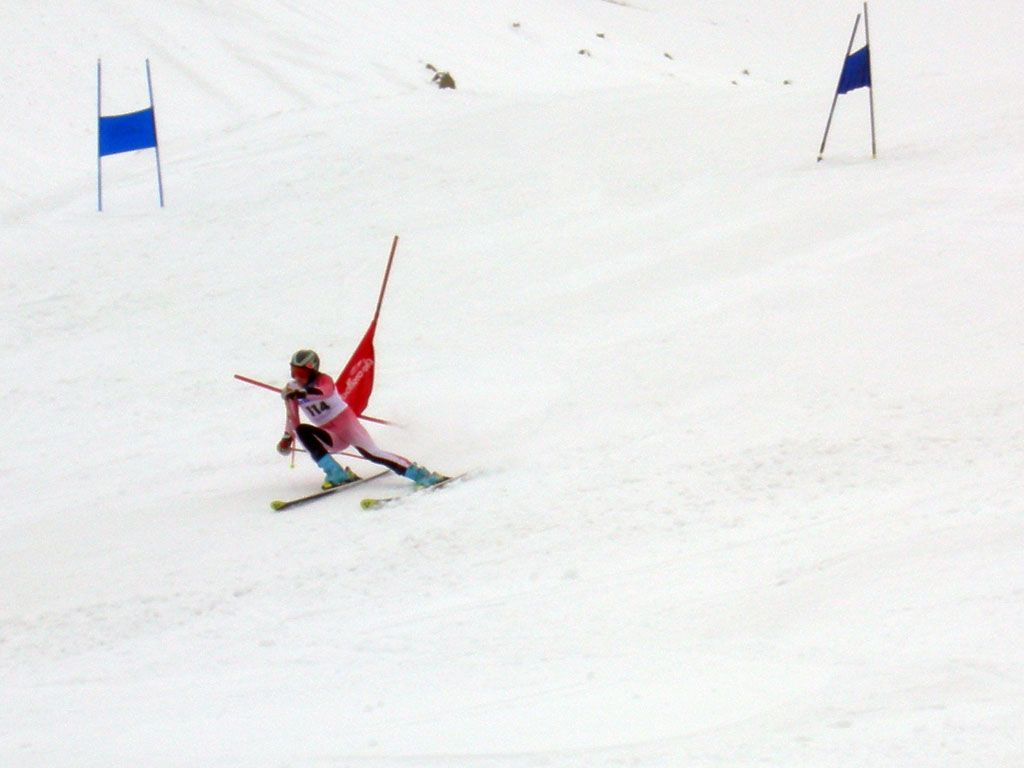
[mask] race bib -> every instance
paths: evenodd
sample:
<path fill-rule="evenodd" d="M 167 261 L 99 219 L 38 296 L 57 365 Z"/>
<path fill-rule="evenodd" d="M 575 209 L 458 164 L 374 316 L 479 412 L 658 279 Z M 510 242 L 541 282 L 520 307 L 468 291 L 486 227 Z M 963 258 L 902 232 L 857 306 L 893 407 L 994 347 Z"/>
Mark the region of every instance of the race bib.
<path fill-rule="evenodd" d="M 324 400 L 314 400 L 302 399 L 298 401 L 300 407 L 306 415 L 310 422 L 317 426 L 323 426 L 339 415 L 347 406 L 342 398 L 336 392 Z"/>

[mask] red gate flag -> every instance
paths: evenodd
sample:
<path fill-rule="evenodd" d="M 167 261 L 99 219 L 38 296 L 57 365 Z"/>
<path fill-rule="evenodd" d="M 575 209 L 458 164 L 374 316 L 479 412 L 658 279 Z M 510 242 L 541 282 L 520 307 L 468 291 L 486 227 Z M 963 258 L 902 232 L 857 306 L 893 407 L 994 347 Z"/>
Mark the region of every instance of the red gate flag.
<path fill-rule="evenodd" d="M 385 292 L 398 242 L 397 234 L 393 241 L 373 318 L 360 343 L 336 381 L 337 390 L 341 396 L 357 415 L 361 415 L 366 407 L 373 389 L 375 361 L 374 338 Z"/>
<path fill-rule="evenodd" d="M 373 388 L 375 360 L 374 337 L 377 322 L 376 317 L 371 323 L 360 343 L 336 381 L 337 390 L 341 396 L 357 415 L 361 415 L 368 403 Z"/>

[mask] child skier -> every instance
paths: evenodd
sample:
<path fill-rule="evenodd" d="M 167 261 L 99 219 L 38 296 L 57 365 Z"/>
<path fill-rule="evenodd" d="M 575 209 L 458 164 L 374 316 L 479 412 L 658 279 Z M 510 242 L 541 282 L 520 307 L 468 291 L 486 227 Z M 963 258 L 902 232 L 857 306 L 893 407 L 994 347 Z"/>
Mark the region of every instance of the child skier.
<path fill-rule="evenodd" d="M 445 480 L 445 476 L 429 471 L 401 456 L 381 450 L 359 422 L 357 416 L 340 395 L 331 376 L 319 371 L 319 358 L 315 351 L 303 349 L 296 352 L 291 359 L 291 379 L 282 392 L 286 410 L 285 432 L 277 446 L 278 452 L 286 456 L 291 450 L 296 436 L 326 476 L 321 488 L 327 489 L 359 479 L 348 467 L 341 467 L 331 455 L 351 445 L 367 460 L 382 465 L 421 486 L 429 486 Z M 300 407 L 312 424 L 300 423 Z"/>

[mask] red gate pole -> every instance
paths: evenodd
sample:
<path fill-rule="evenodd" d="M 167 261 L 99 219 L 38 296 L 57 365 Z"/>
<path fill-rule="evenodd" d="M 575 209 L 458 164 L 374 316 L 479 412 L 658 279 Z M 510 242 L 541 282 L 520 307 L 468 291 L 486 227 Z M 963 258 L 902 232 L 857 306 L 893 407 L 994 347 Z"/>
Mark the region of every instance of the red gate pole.
<path fill-rule="evenodd" d="M 250 384 L 278 393 L 282 392 L 281 388 L 273 385 L 250 378 L 239 374 L 235 374 L 234 378 L 243 382 Z M 395 423 L 389 421 L 360 414 L 359 419 L 390 426 Z"/>

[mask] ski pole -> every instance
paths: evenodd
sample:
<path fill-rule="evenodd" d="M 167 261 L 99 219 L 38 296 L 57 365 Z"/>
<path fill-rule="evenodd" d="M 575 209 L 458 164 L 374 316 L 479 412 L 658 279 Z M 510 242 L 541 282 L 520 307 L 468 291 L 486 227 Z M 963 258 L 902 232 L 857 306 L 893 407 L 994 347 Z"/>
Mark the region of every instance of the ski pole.
<path fill-rule="evenodd" d="M 334 455 L 339 455 L 357 459 L 366 459 L 362 455 L 346 451 L 341 451 Z M 309 453 L 303 448 L 298 448 L 293 443 L 292 452 L 292 465 L 294 468 L 294 454 L 298 452 Z"/>

